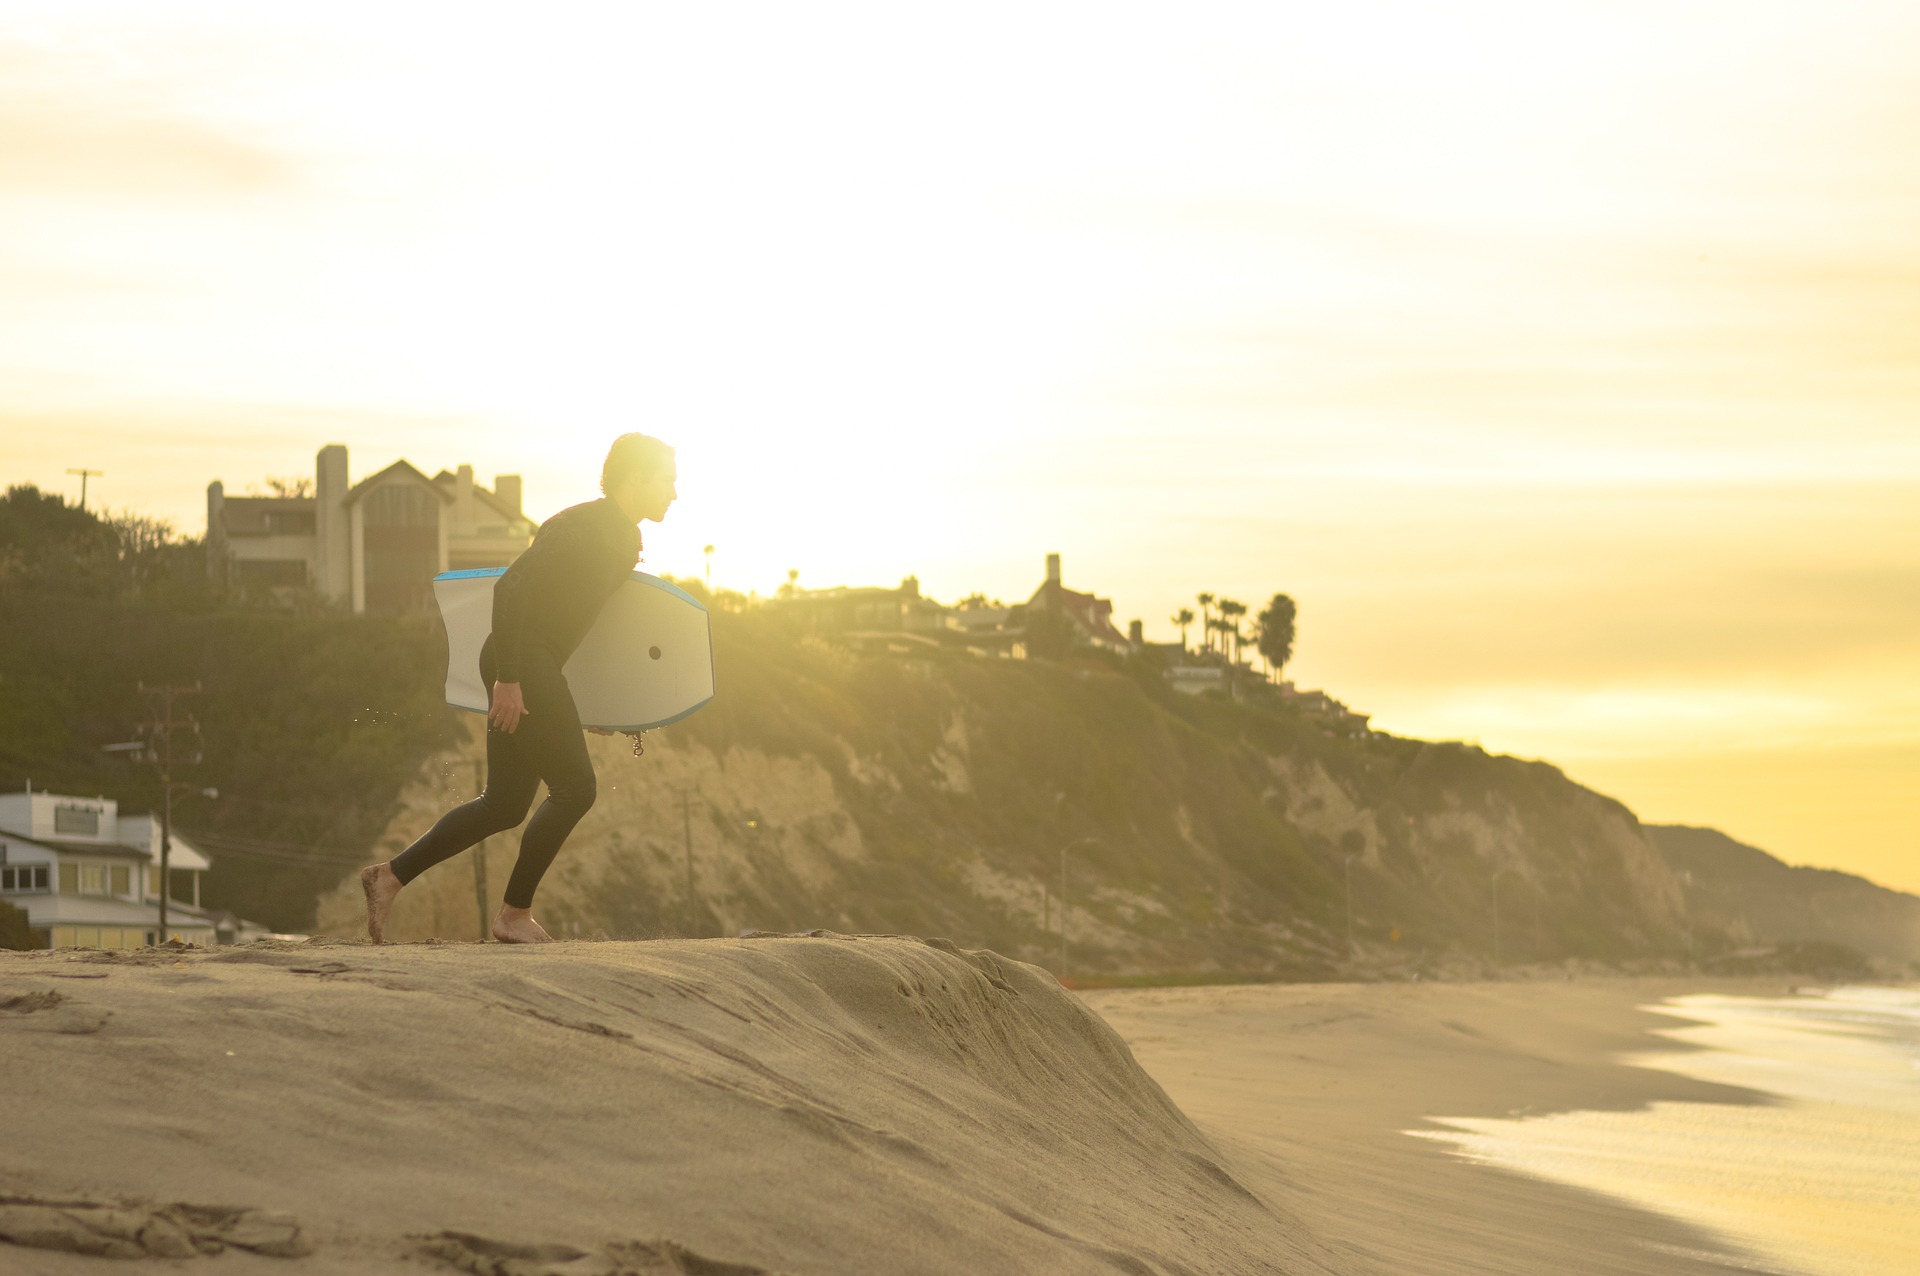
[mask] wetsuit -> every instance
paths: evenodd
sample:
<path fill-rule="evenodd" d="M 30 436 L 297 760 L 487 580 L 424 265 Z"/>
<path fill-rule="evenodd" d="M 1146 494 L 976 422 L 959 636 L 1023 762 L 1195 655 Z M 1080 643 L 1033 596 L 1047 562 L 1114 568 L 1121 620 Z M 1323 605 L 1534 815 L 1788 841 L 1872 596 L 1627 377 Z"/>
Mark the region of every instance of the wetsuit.
<path fill-rule="evenodd" d="M 487 741 L 488 780 L 483 795 L 448 812 L 424 835 L 391 861 L 391 870 L 404 885 L 430 867 L 522 822 L 543 779 L 549 795 L 528 825 L 504 897 L 509 906 L 529 909 L 537 886 L 567 836 L 596 800 L 596 782 L 573 697 L 562 670 L 607 601 L 636 565 L 641 543 L 637 528 L 609 498 L 565 509 L 543 524 L 534 541 L 495 584 L 491 633 L 480 653 L 480 675 L 490 691 L 495 680 L 520 683 L 527 711 L 512 734 L 489 727 Z"/>

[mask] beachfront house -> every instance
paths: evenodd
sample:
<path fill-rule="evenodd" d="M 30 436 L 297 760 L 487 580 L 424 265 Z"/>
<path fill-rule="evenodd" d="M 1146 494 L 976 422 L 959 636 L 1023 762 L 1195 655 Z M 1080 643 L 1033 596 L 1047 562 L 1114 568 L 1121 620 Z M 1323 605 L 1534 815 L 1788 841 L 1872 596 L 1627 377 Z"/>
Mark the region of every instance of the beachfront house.
<path fill-rule="evenodd" d="M 391 614 L 432 609 L 431 578 L 445 570 L 503 567 L 525 550 L 537 529 L 521 511 L 521 477 L 499 474 L 491 491 L 475 481 L 471 465 L 429 476 L 402 459 L 350 486 L 347 449 L 335 443 L 318 452 L 311 495 L 227 496 L 220 480 L 210 483 L 207 494 L 207 560 L 209 575 L 221 583 L 290 597 L 307 591 L 361 613 Z"/>
<path fill-rule="evenodd" d="M 0 898 L 24 912 L 42 947 L 134 948 L 172 938 L 205 945 L 219 942 L 213 918 L 200 907 L 200 881 L 211 862 L 176 833 L 171 837 L 167 936 L 158 933 L 160 830 L 158 817 L 148 814 L 121 815 L 116 800 L 34 792 L 30 785 L 24 793 L 0 795 Z"/>
<path fill-rule="evenodd" d="M 1126 654 L 1134 650 L 1131 642 L 1113 623 L 1113 605 L 1111 600 L 1067 588 L 1063 585 L 1061 555 L 1051 552 L 1045 559 L 1046 577 L 1025 605 L 1026 612 L 1048 611 L 1064 616 L 1069 623 L 1069 632 L 1075 645 Z"/>

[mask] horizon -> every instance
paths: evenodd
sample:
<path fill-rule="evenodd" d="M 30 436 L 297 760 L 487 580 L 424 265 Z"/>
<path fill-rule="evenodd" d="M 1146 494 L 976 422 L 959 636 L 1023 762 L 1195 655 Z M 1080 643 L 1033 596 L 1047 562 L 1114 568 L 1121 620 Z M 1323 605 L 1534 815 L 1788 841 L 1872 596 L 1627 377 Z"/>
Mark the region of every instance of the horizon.
<path fill-rule="evenodd" d="M 1159 641 L 1202 589 L 1260 606 L 1283 591 L 1301 607 L 1293 679 L 1329 690 L 1391 732 L 1547 760 L 1653 822 L 1707 825 L 1777 856 L 1920 892 L 1920 430 L 1920 336 L 1904 291 L 1919 270 L 1920 161 L 1909 143 L 1918 12 L 1900 4 L 1653 7 L 1479 3 L 1442 17 L 1407 3 L 1325 11 L 1222 4 L 1161 24 L 1086 8 L 980 10 L 962 23 L 860 5 L 732 19 L 558 8 L 538 26 L 352 6 L 287 16 L 216 2 L 26 4 L 0 27 L 0 480 L 77 496 L 68 467 L 90 467 L 89 507 L 145 511 L 198 535 L 206 488 L 309 473 L 321 444 L 346 443 L 357 479 L 391 462 L 521 475 L 534 518 L 595 495 L 600 454 L 614 433 L 641 428 L 680 448 L 682 503 L 648 536 L 647 569 L 699 579 L 712 542 L 714 586 L 769 594 L 797 567 L 803 588 L 919 580 L 929 596 L 1024 598 L 1059 551 L 1068 586 L 1102 594 Z"/>

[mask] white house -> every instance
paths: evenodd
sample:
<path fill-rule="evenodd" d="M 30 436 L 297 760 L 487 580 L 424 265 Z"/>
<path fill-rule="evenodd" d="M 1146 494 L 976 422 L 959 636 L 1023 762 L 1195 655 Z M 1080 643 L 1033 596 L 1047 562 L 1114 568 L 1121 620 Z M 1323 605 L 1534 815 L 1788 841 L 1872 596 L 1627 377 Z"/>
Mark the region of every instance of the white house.
<path fill-rule="evenodd" d="M 536 525 L 521 512 L 521 478 L 499 474 L 491 491 L 475 482 L 471 465 L 429 477 L 402 459 L 350 486 L 347 448 L 334 443 L 318 451 L 312 496 L 228 497 L 220 480 L 209 484 L 207 496 L 208 572 L 219 581 L 277 590 L 307 590 L 363 613 L 391 613 L 432 608 L 431 578 L 441 571 L 505 566 L 530 544 Z"/>
<path fill-rule="evenodd" d="M 168 903 L 168 934 L 158 932 L 160 830 L 158 818 L 149 814 L 121 815 L 116 800 L 33 792 L 0 795 L 0 898 L 27 913 L 29 924 L 47 947 L 135 948 L 173 938 L 210 946 L 218 941 L 213 918 L 199 906 L 200 877 L 211 865 L 206 856 L 173 834 L 168 860 L 175 882 Z"/>

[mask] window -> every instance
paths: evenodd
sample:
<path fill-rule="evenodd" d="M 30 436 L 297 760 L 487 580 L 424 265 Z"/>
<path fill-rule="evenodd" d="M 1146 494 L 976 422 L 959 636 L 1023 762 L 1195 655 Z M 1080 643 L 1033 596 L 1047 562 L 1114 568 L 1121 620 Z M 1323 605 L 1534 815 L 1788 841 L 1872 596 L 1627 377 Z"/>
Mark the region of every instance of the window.
<path fill-rule="evenodd" d="M 316 528 L 316 514 L 314 510 L 285 509 L 265 511 L 265 523 L 268 534 L 297 535 L 314 535 Z"/>
<path fill-rule="evenodd" d="M 126 896 L 131 894 L 131 867 L 124 865 L 115 865 L 110 867 L 111 894 L 118 896 Z"/>
<path fill-rule="evenodd" d="M 80 878 L 79 893 L 83 895 L 105 895 L 107 891 L 107 879 L 106 866 L 95 864 L 81 864 L 80 869 Z"/>
<path fill-rule="evenodd" d="M 61 863 L 58 867 L 59 893 L 73 894 L 78 892 L 78 866 L 72 863 Z"/>
<path fill-rule="evenodd" d="M 72 806 L 56 806 L 54 814 L 54 826 L 56 835 L 84 836 L 98 836 L 100 812 L 95 809 Z"/>
<path fill-rule="evenodd" d="M 46 892 L 49 888 L 49 870 L 46 864 L 0 866 L 0 891 L 31 892 Z"/>
<path fill-rule="evenodd" d="M 147 896 L 157 899 L 160 894 L 160 868 L 156 865 L 150 865 L 147 874 Z"/>
<path fill-rule="evenodd" d="M 304 587 L 307 583 L 307 563 L 303 560 L 236 559 L 232 564 L 232 578 L 237 585 L 252 589 L 268 589 L 286 587 Z"/>

